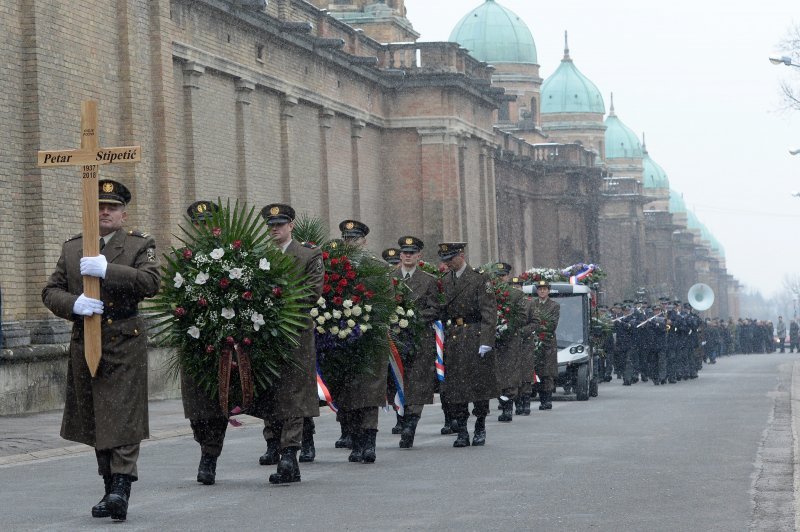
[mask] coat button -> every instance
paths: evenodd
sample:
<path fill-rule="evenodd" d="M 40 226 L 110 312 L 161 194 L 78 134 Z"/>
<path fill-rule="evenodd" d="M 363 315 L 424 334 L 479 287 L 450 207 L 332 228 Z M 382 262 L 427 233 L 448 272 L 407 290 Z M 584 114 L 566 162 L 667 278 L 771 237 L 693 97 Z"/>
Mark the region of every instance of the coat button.
<path fill-rule="evenodd" d="M 109 307 L 113 307 L 114 305 L 114 303 L 113 302 L 109 302 L 108 305 Z"/>
<path fill-rule="evenodd" d="M 133 331 L 135 335 L 138 335 L 139 333 L 138 329 L 134 329 L 134 331 Z"/>
<path fill-rule="evenodd" d="M 106 320 L 106 323 L 110 325 L 111 324 L 113 323 L 113 320 L 110 318 Z"/>

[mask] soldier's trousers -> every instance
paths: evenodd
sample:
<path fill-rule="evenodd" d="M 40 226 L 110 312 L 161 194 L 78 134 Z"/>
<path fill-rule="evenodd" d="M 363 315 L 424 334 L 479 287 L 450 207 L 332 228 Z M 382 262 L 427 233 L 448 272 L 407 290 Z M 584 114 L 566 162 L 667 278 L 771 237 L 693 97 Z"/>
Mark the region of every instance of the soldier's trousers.
<path fill-rule="evenodd" d="M 411 416 L 420 416 L 423 410 L 424 404 L 418 405 L 406 405 L 404 408 L 404 417 Z"/>
<path fill-rule="evenodd" d="M 667 377 L 667 365 L 666 354 L 663 349 L 648 349 L 646 356 L 648 369 L 647 374 L 655 381 L 664 381 Z"/>
<path fill-rule="evenodd" d="M 455 419 L 461 421 L 466 421 L 469 417 L 469 403 L 447 403 L 447 411 L 452 419 Z M 489 400 L 473 401 L 473 407 L 472 414 L 476 417 L 486 417 L 489 413 Z"/>
<path fill-rule="evenodd" d="M 379 407 L 369 407 L 346 410 L 341 407 L 337 415 L 342 426 L 342 432 L 352 434 L 367 430 L 378 430 L 378 421 Z"/>
<path fill-rule="evenodd" d="M 265 440 L 279 439 L 279 448 L 284 449 L 290 447 L 300 447 L 302 442 L 302 438 L 304 422 L 304 418 L 300 417 L 293 417 L 280 420 L 264 420 L 264 424 L 263 435 Z"/>
<path fill-rule="evenodd" d="M 623 379 L 627 382 L 631 382 L 634 377 L 638 377 L 639 370 L 638 353 L 635 348 L 629 348 L 624 354 Z"/>
<path fill-rule="evenodd" d="M 614 370 L 618 376 L 622 376 L 624 372 L 625 364 L 625 351 L 619 349 L 615 349 L 613 356 L 613 362 Z"/>
<path fill-rule="evenodd" d="M 792 352 L 796 349 L 799 353 L 800 351 L 800 341 L 799 343 L 797 339 L 793 340 L 790 340 L 790 347 L 789 345 L 790 352 Z"/>
<path fill-rule="evenodd" d="M 540 382 L 535 384 L 536 390 L 538 392 L 543 392 L 547 393 L 555 391 L 555 382 L 554 377 L 548 376 L 539 376 Z"/>
<path fill-rule="evenodd" d="M 514 386 L 510 387 L 502 388 L 501 395 L 506 397 L 508 400 L 512 400 L 516 397 L 517 397 L 519 386 Z"/>
<path fill-rule="evenodd" d="M 523 381 L 519 385 L 517 389 L 517 397 L 526 396 L 532 396 L 532 383 L 528 381 L 528 382 Z"/>
<path fill-rule="evenodd" d="M 209 419 L 190 419 L 190 423 L 195 441 L 200 444 L 202 453 L 216 457 L 220 456 L 228 423 L 228 419 L 222 416 Z"/>
<path fill-rule="evenodd" d="M 133 477 L 133 481 L 138 480 L 137 462 L 140 448 L 140 443 L 127 445 L 103 450 L 95 449 L 97 463 L 99 476 L 110 476 L 114 474 L 124 474 Z"/>

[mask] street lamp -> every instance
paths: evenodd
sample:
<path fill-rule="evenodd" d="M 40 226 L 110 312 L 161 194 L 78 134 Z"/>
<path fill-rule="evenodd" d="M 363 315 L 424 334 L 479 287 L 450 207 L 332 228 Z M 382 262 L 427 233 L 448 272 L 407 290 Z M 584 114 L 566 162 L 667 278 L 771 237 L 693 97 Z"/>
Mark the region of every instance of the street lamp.
<path fill-rule="evenodd" d="M 770 57 L 769 60 L 772 64 L 777 65 L 782 64 L 786 66 L 792 66 L 800 69 L 800 64 L 794 63 L 791 57 L 787 56 L 782 56 L 778 58 L 774 57 Z"/>

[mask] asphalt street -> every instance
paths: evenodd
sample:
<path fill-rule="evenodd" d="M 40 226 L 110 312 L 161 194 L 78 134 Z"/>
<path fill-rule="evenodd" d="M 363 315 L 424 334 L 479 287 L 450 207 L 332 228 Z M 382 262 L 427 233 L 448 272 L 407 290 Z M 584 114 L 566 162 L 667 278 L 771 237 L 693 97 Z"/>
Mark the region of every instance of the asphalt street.
<path fill-rule="evenodd" d="M 24 442 L 26 429 L 31 435 L 27 449 L 5 449 L 5 461 L 0 461 L 0 529 L 7 530 L 357 530 L 503 530 L 680 531 L 795 530 L 793 428 L 791 412 L 792 379 L 798 354 L 731 356 L 703 369 L 698 380 L 657 387 L 647 382 L 624 388 L 619 379 L 600 386 L 600 396 L 587 402 L 560 399 L 549 413 L 535 410 L 530 417 L 515 417 L 512 424 L 499 424 L 492 409 L 486 447 L 452 448 L 453 436 L 439 435 L 443 415 L 438 405 L 425 407 L 413 450 L 400 450 L 390 431 L 395 415 L 382 413 L 377 464 L 349 464 L 346 451 L 332 448 L 340 428 L 327 410 L 317 421 L 317 462 L 301 465 L 302 482 L 286 486 L 270 486 L 266 480 L 275 467 L 258 466 L 257 458 L 266 449 L 258 423 L 251 419 L 244 427 L 229 430 L 214 486 L 202 486 L 195 479 L 200 448 L 188 434 L 188 422 L 180 420 L 180 401 L 167 401 L 151 405 L 152 426 L 163 428 L 158 439 L 143 444 L 139 465 L 140 480 L 133 485 L 128 521 L 122 525 L 90 517 L 89 510 L 103 492 L 94 457 L 87 449 L 58 439 L 58 413 L 0 419 L 1 435 L 12 429 L 17 440 Z M 36 454 L 36 445 L 51 451 Z"/>

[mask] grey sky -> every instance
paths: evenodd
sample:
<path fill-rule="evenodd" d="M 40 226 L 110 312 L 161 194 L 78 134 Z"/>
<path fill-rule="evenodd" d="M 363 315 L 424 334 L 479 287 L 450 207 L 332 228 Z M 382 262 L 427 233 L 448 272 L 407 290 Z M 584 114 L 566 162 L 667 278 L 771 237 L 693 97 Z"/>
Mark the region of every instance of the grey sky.
<path fill-rule="evenodd" d="M 640 135 L 645 131 L 649 155 L 667 171 L 672 188 L 682 192 L 686 202 L 725 248 L 728 271 L 750 288 L 758 288 L 767 297 L 781 288 L 784 274 L 798 272 L 800 249 L 797 234 L 800 223 L 800 198 L 791 197 L 790 192 L 800 190 L 800 155 L 791 157 L 787 149 L 800 147 L 800 111 L 782 111 L 779 90 L 781 78 L 800 84 L 800 69 L 772 65 L 767 58 L 780 52 L 777 44 L 800 13 L 796 0 L 743 1 L 701 1 L 677 0 L 661 3 L 621 0 L 575 0 L 559 3 L 524 0 L 498 0 L 522 18 L 533 33 L 543 80 L 553 73 L 563 55 L 563 31 L 569 30 L 570 55 L 579 69 L 601 89 L 608 110 L 611 91 L 619 119 Z M 409 18 L 424 41 L 446 41 L 458 20 L 484 0 L 406 0 Z"/>

